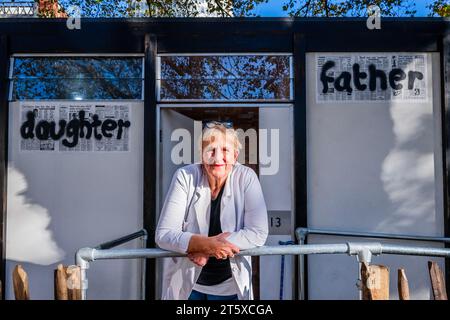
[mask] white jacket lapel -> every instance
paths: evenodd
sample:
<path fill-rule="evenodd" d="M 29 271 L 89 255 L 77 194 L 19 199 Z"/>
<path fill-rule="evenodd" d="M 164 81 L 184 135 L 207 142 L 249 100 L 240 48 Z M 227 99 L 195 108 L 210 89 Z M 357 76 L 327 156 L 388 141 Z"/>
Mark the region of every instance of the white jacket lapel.
<path fill-rule="evenodd" d="M 195 192 L 197 197 L 193 205 L 196 215 L 200 233 L 204 235 L 208 235 L 209 225 L 209 214 L 211 198 L 211 194 L 209 186 L 206 175 L 202 171 L 201 178 Z"/>
<path fill-rule="evenodd" d="M 221 204 L 221 217 L 220 215 L 221 223 L 221 227 L 223 232 L 234 232 L 236 228 L 235 210 L 234 206 L 232 185 L 233 185 L 232 179 L 233 179 L 233 168 L 228 176 L 224 187 L 224 191 L 222 195 Z"/>

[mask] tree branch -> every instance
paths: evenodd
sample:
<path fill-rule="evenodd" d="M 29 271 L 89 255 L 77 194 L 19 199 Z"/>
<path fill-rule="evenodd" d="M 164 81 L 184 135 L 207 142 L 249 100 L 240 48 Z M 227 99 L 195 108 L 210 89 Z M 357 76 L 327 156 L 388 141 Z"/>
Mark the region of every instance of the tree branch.
<path fill-rule="evenodd" d="M 214 3 L 218 6 L 222 13 L 224 13 L 229 17 L 233 17 L 229 12 L 224 9 L 220 3 L 220 0 L 214 0 Z"/>
<path fill-rule="evenodd" d="M 326 17 L 329 17 L 329 9 L 328 0 L 323 0 L 324 6 Z"/>

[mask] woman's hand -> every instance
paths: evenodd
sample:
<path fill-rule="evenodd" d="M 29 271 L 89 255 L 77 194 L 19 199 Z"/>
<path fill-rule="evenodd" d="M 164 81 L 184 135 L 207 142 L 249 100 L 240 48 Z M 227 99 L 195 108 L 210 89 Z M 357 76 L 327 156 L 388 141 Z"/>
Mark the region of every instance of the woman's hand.
<path fill-rule="evenodd" d="M 229 236 L 230 232 L 225 232 L 218 235 L 209 238 L 212 242 L 211 255 L 218 259 L 225 259 L 234 257 L 234 254 L 239 253 L 239 248 L 226 240 L 227 237 Z"/>
<path fill-rule="evenodd" d="M 206 237 L 201 235 L 193 235 L 189 243 L 188 250 L 188 254 L 201 253 L 207 256 L 213 256 L 218 259 L 226 259 L 229 257 L 234 257 L 235 253 L 239 253 L 239 248 L 226 240 L 227 236 L 231 233 L 227 232 L 214 236 L 210 237 Z"/>
<path fill-rule="evenodd" d="M 189 260 L 198 266 L 203 267 L 207 262 L 209 258 L 208 256 L 202 253 L 191 253 L 193 254 L 188 254 L 188 258 L 191 259 Z"/>

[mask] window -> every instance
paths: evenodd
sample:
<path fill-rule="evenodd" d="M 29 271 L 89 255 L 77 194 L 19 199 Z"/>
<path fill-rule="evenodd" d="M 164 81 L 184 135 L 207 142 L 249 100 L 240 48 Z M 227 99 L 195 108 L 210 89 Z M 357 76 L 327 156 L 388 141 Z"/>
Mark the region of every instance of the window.
<path fill-rule="evenodd" d="M 291 101 L 293 97 L 292 85 L 293 81 L 292 72 L 292 59 L 290 55 L 269 54 L 265 55 L 197 55 L 183 56 L 163 55 L 159 57 L 159 66 L 157 78 L 158 88 L 158 101 L 258 101 L 264 100 L 283 101 Z"/>
<path fill-rule="evenodd" d="M 143 91 L 143 59 L 139 57 L 65 57 L 61 56 L 43 57 L 28 57 L 13 57 L 12 70 L 10 75 L 11 85 L 11 100 L 47 100 L 52 99 L 85 100 L 90 99 L 97 100 L 124 99 L 141 100 Z"/>

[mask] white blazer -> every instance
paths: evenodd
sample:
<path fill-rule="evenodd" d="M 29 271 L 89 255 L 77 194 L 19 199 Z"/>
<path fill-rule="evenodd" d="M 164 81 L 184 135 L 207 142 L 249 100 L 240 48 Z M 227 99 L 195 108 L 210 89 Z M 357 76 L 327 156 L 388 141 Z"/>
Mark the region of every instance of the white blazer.
<path fill-rule="evenodd" d="M 161 212 L 155 238 L 157 244 L 160 248 L 181 253 L 186 253 L 190 239 L 193 234 L 208 235 L 211 195 L 208 179 L 200 164 L 192 164 L 178 169 L 174 175 Z M 221 200 L 221 227 L 223 232 L 231 232 L 227 240 L 242 250 L 264 245 L 268 235 L 268 222 L 266 206 L 260 184 L 256 173 L 249 167 L 236 163 L 227 178 Z M 191 262 L 188 258 L 170 258 L 164 269 L 162 298 L 187 300 L 200 274 L 202 268 Z M 236 256 L 230 259 L 232 274 L 239 290 L 238 295 L 239 299 L 246 300 L 253 299 L 251 280 L 251 256 Z"/>

